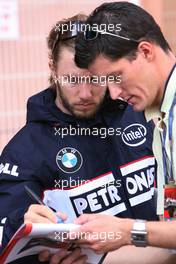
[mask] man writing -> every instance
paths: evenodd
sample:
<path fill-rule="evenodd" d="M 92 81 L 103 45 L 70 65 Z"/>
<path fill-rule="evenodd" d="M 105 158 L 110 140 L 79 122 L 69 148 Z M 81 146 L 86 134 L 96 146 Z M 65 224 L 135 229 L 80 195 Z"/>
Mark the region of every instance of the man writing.
<path fill-rule="evenodd" d="M 176 142 L 174 136 L 176 131 L 175 116 L 176 91 L 175 87 L 176 75 L 175 67 L 176 59 L 160 29 L 150 14 L 138 6 L 125 2 L 115 2 L 104 4 L 97 8 L 88 18 L 87 23 L 91 25 L 95 23 L 109 25 L 107 24 L 121 25 L 121 32 L 111 31 L 89 30 L 85 34 L 81 34 L 76 47 L 76 61 L 78 66 L 82 68 L 88 68 L 92 74 L 103 75 L 108 76 L 112 74 L 122 76 L 122 80 L 120 84 L 108 84 L 112 100 L 121 97 L 134 107 L 134 111 L 141 111 L 145 109 L 147 119 L 159 118 L 154 135 L 154 152 L 156 156 L 158 164 L 158 214 L 163 214 L 164 210 L 164 190 L 163 186 L 169 185 L 176 190 L 176 157 L 175 153 L 176 149 Z M 176 248 L 176 225 L 174 221 L 155 223 L 157 222 L 140 222 L 129 219 L 119 219 L 107 216 L 89 215 L 84 215 L 76 222 L 84 225 L 80 229 L 85 232 L 115 230 L 121 230 L 124 235 L 120 241 L 107 241 L 107 243 L 102 245 L 99 241 L 81 241 L 86 244 L 91 243 L 91 248 L 105 252 L 116 249 L 124 245 L 133 244 L 137 246 L 153 246 L 169 248 Z M 106 225 L 106 229 L 100 226 L 103 221 L 112 222 L 111 227 Z"/>

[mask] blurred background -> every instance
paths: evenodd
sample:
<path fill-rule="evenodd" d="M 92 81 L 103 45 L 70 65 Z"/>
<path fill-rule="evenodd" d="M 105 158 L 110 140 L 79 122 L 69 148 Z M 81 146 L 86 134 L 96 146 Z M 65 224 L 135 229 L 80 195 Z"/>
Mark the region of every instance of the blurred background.
<path fill-rule="evenodd" d="M 49 75 L 47 58 L 48 54 L 46 43 L 46 38 L 51 28 L 57 20 L 69 17 L 77 13 L 82 12 L 88 14 L 97 6 L 105 2 L 111 2 L 113 1 L 91 0 L 0 0 L 0 152 L 7 143 L 21 127 L 25 124 L 26 112 L 26 106 L 27 98 L 35 93 L 48 87 L 48 75 Z M 176 0 L 134 0 L 129 1 L 141 6 L 152 14 L 163 30 L 164 34 L 174 51 L 176 51 Z"/>

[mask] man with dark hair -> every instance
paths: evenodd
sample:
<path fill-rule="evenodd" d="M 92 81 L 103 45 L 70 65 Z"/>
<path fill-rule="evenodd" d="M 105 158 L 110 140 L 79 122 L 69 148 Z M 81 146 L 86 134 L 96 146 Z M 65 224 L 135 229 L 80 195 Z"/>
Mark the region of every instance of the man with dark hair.
<path fill-rule="evenodd" d="M 92 12 L 87 21 L 91 28 L 84 33 L 80 35 L 77 42 L 75 59 L 78 66 L 82 68 L 87 68 L 92 74 L 109 76 L 110 75 L 121 75 L 121 84 L 111 83 L 108 84 L 109 91 L 112 99 L 116 99 L 120 97 L 127 101 L 137 111 L 141 111 L 145 109 L 146 119 L 158 118 L 159 121 L 156 126 L 154 136 L 154 153 L 158 162 L 158 178 L 157 182 L 158 186 L 158 214 L 162 215 L 164 212 L 164 192 L 166 188 L 172 188 L 172 194 L 175 198 L 176 188 L 176 139 L 173 137 L 176 132 L 175 106 L 176 102 L 176 69 L 175 67 L 176 59 L 156 22 L 154 20 L 152 16 L 140 7 L 128 2 L 115 2 L 103 4 Z M 140 223 L 136 220 L 115 218 L 108 216 L 84 215 L 76 222 L 81 224 L 86 223 L 82 226 L 81 230 L 86 232 L 116 230 L 121 230 L 123 235 L 121 240 L 110 240 L 103 244 L 98 241 L 84 241 L 84 243 L 92 242 L 90 247 L 100 251 L 107 252 L 132 243 L 137 246 L 153 246 L 169 248 L 176 248 L 176 224 L 174 221 L 164 222 L 144 222 Z M 95 24 L 104 25 L 106 29 L 102 30 L 93 28 Z M 111 223 L 112 224 L 101 227 L 102 222 Z M 117 32 L 116 26 L 121 24 L 121 30 Z M 108 30 L 108 25 L 111 25 Z"/>

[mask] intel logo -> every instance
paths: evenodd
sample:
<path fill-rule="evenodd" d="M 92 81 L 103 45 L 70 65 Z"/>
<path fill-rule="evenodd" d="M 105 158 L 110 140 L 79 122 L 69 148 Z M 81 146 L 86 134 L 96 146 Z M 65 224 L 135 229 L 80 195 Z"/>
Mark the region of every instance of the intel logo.
<path fill-rule="evenodd" d="M 144 143 L 146 141 L 146 137 L 147 131 L 145 127 L 143 125 L 139 124 L 131 124 L 124 129 L 122 133 L 122 139 L 125 144 L 129 146 L 135 147 L 140 145 Z"/>

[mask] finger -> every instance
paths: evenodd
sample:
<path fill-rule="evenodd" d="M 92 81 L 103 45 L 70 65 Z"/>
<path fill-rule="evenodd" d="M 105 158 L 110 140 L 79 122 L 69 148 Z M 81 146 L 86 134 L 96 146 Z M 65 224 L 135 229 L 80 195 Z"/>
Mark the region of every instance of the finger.
<path fill-rule="evenodd" d="M 88 257 L 85 255 L 82 256 L 78 259 L 71 264 L 86 264 L 87 262 Z"/>
<path fill-rule="evenodd" d="M 64 221 L 68 218 L 67 214 L 63 213 L 64 212 L 57 211 L 57 215 Z"/>
<path fill-rule="evenodd" d="M 100 217 L 100 215 L 96 214 L 83 214 L 80 216 L 76 219 L 75 218 L 74 224 L 77 224 L 82 225 L 88 222 L 96 219 Z"/>
<path fill-rule="evenodd" d="M 96 254 L 101 255 L 102 255 L 106 252 L 100 251 L 97 250 L 96 252 L 95 250 Z"/>
<path fill-rule="evenodd" d="M 45 251 L 40 252 L 38 256 L 38 260 L 41 262 L 48 261 L 50 256 L 50 252 L 47 250 L 43 250 Z"/>
<path fill-rule="evenodd" d="M 24 218 L 26 221 L 30 220 L 31 216 L 31 214 L 34 216 L 33 214 L 35 214 L 35 217 L 40 216 L 46 218 L 52 222 L 55 223 L 57 222 L 57 218 L 55 214 L 51 209 L 44 205 L 38 205 L 35 204 L 31 205 L 26 213 Z"/>
<path fill-rule="evenodd" d="M 91 247 L 90 246 L 90 245 L 84 242 L 84 243 L 77 244 L 82 246 L 80 247 L 86 249 Z"/>
<path fill-rule="evenodd" d="M 70 254 L 68 254 L 61 262 L 61 264 L 71 264 L 75 261 L 80 257 L 81 257 L 81 249 L 79 248 L 74 249 Z"/>
<path fill-rule="evenodd" d="M 63 250 L 60 250 L 56 253 L 51 256 L 50 261 L 49 263 L 52 264 L 60 264 L 61 260 L 65 257 L 66 257 L 67 253 L 68 254 L 67 250 L 61 249 Z"/>
<path fill-rule="evenodd" d="M 53 223 L 52 221 L 45 217 L 40 216 L 39 214 L 31 213 L 29 214 L 31 215 L 26 216 L 26 213 L 24 216 L 24 222 L 25 224 L 30 222 L 33 223 Z"/>

